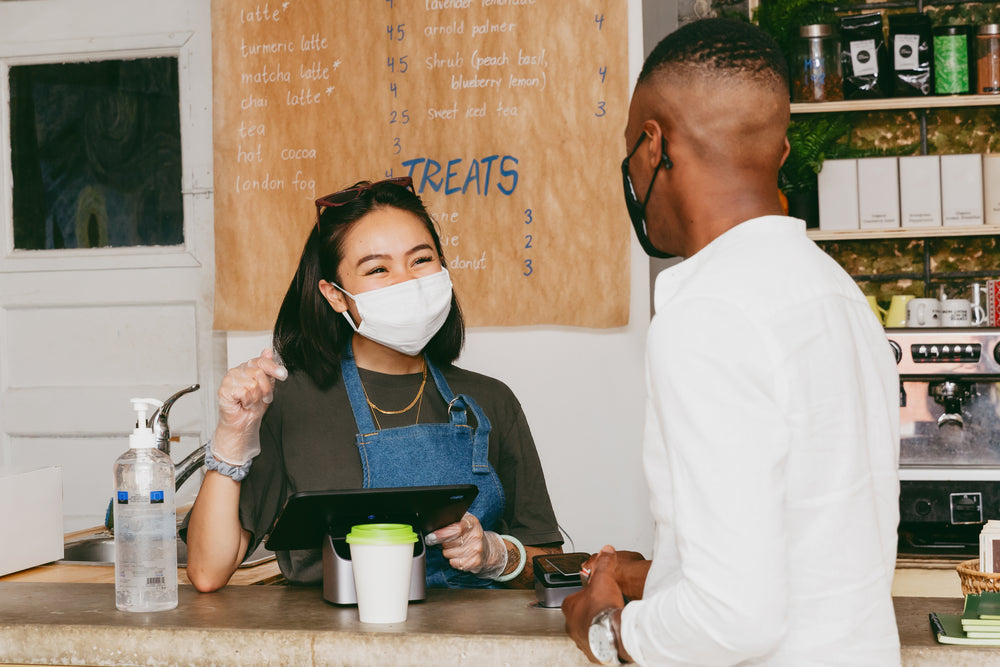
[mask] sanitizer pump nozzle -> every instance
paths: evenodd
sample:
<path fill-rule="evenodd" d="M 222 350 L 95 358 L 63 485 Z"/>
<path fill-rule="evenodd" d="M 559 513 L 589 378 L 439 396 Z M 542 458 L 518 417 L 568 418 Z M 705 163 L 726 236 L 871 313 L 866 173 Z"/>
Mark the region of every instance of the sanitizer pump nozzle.
<path fill-rule="evenodd" d="M 137 419 L 135 429 L 130 435 L 129 440 L 130 448 L 134 449 L 141 448 L 155 448 L 155 441 L 153 433 L 148 424 L 147 418 L 147 414 L 159 407 L 163 405 L 158 399 L 146 398 L 132 398 L 131 403 L 133 408 L 137 414 Z"/>

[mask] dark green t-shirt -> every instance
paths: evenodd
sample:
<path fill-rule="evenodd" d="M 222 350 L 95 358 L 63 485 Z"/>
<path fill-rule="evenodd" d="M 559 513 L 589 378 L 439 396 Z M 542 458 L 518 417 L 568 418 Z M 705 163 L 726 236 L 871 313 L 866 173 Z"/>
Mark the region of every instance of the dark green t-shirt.
<path fill-rule="evenodd" d="M 340 378 L 329 390 L 320 390 L 304 372 L 292 372 L 286 381 L 276 383 L 274 400 L 263 418 L 261 429 L 261 453 L 255 458 L 241 489 L 239 516 L 242 527 L 251 533 L 251 552 L 268 533 L 287 497 L 297 491 L 362 488 L 362 467 L 354 436 L 358 431 L 343 382 Z M 441 369 L 454 395 L 467 394 L 480 405 L 491 424 L 488 458 L 499 478 L 505 494 L 505 509 L 497 532 L 513 535 L 528 546 L 563 542 L 551 506 L 543 474 L 531 434 L 519 402 L 507 386 L 495 379 L 448 365 Z M 382 410 L 398 410 L 407 406 L 417 394 L 422 380 L 422 374 L 395 376 L 358 369 L 367 397 Z M 421 401 L 400 416 L 375 413 L 382 428 L 405 426 L 418 423 L 447 423 L 447 407 L 429 373 Z M 321 579 L 319 550 L 278 554 L 282 571 L 291 582 L 318 583 Z M 476 418 L 469 412 L 470 424 Z"/>

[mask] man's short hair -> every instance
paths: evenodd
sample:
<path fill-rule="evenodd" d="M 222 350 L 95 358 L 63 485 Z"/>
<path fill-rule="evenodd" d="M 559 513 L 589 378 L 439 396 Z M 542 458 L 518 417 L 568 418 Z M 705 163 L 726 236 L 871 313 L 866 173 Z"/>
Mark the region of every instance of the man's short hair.
<path fill-rule="evenodd" d="M 745 76 L 788 89 L 788 69 L 786 61 L 776 41 L 768 34 L 755 26 L 736 19 L 711 18 L 699 20 L 685 25 L 662 39 L 647 58 L 638 79 L 640 84 L 645 82 L 659 72 L 674 69 L 695 73 Z"/>

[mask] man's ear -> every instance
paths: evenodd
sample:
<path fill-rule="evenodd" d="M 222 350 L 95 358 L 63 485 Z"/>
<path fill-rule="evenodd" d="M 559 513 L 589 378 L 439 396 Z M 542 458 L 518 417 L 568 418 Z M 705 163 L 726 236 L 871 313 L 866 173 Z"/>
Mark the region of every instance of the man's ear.
<path fill-rule="evenodd" d="M 783 151 L 781 159 L 779 164 L 779 168 L 784 164 L 790 153 L 790 144 L 787 135 L 784 139 Z"/>
<path fill-rule="evenodd" d="M 320 280 L 318 284 L 319 290 L 334 310 L 336 312 L 341 313 L 348 310 L 348 305 L 343 292 L 332 284 L 324 280 Z"/>
<path fill-rule="evenodd" d="M 644 122 L 642 128 L 643 132 L 649 137 L 649 142 L 640 149 L 640 153 L 644 151 L 651 169 L 656 169 L 658 163 L 665 163 L 663 166 L 669 169 L 673 166 L 670 162 L 670 158 L 666 155 L 666 140 L 663 134 L 662 129 L 657 121 L 650 119 Z"/>

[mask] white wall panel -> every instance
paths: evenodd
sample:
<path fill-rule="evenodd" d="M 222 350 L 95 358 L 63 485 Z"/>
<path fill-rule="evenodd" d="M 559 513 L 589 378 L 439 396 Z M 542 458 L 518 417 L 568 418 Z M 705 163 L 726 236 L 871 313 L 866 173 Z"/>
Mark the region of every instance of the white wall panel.
<path fill-rule="evenodd" d="M 7 314 L 5 335 L 12 350 L 44 350 L 44 353 L 10 355 L 7 379 L 8 388 L 78 386 L 163 383 L 185 385 L 198 376 L 195 350 L 195 304 L 189 303 L 151 306 L 98 306 L 34 309 L 10 309 Z"/>

